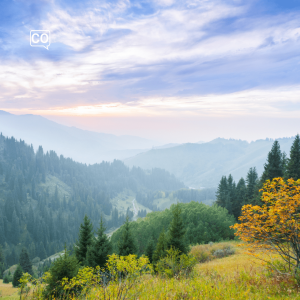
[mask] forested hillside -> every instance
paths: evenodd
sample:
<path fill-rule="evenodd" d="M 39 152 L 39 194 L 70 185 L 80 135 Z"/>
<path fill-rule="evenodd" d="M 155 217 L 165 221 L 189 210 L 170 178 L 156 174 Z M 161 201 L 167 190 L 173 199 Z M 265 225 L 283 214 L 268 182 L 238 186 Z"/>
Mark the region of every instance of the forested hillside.
<path fill-rule="evenodd" d="M 111 163 L 105 162 L 93 165 L 87 165 L 75 162 L 71 159 L 59 156 L 53 151 L 45 153 L 41 146 L 35 154 L 33 147 L 28 145 L 23 141 L 17 141 L 13 138 L 6 138 L 1 133 L 0 138 L 0 243 L 4 248 L 7 264 L 12 265 L 18 261 L 20 251 L 23 246 L 27 247 L 31 260 L 35 257 L 44 258 L 63 249 L 64 243 L 73 244 L 78 234 L 78 228 L 85 214 L 89 216 L 94 224 L 98 224 L 101 213 L 106 220 L 107 227 L 120 226 L 126 217 L 111 205 L 111 199 L 126 189 L 136 194 L 140 192 L 145 194 L 154 192 L 158 190 L 173 191 L 185 186 L 166 171 L 159 169 L 155 169 L 146 172 L 139 168 L 130 169 L 120 161 L 115 161 Z"/>
<path fill-rule="evenodd" d="M 181 210 L 182 218 L 186 232 L 185 237 L 185 241 L 186 245 L 213 242 L 219 241 L 223 239 L 233 239 L 235 233 L 228 227 L 235 223 L 235 218 L 229 214 L 227 210 L 217 205 L 210 206 L 192 201 L 189 203 L 180 203 L 178 204 Z M 150 240 L 153 240 L 154 244 L 157 244 L 160 235 L 162 231 L 165 231 L 167 237 L 172 217 L 172 210 L 176 206 L 174 205 L 169 209 L 167 209 L 162 212 L 154 212 L 147 214 L 146 218 L 130 223 L 130 227 L 131 233 L 137 243 L 138 253 L 140 255 L 146 252 L 146 247 Z M 111 239 L 115 252 L 118 252 L 118 242 L 121 237 L 124 225 L 112 235 Z"/>
<path fill-rule="evenodd" d="M 216 194 L 217 198 L 216 203 L 221 206 L 227 209 L 229 213 L 234 215 L 237 220 L 241 213 L 241 207 L 246 204 L 262 205 L 261 198 L 262 194 L 260 191 L 267 180 L 272 180 L 275 178 L 281 177 L 286 180 L 292 178 L 296 180 L 300 179 L 300 137 L 298 134 L 292 141 L 292 145 L 288 152 L 289 156 L 281 149 L 282 141 L 274 141 L 271 149 L 265 159 L 265 162 L 261 176 L 259 176 L 255 167 L 250 168 L 245 177 L 241 177 L 236 184 L 232 175 L 226 176 L 222 176 Z"/>

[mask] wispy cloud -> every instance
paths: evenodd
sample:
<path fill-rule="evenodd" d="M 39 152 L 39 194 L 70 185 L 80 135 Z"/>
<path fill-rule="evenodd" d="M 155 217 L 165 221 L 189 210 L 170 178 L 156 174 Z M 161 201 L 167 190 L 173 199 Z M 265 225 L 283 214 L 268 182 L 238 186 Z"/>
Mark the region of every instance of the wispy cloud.
<path fill-rule="evenodd" d="M 300 48 L 300 6 L 290 10 L 289 1 L 223 1 L 219 0 L 205 1 L 176 1 L 170 0 L 136 1 L 123 0 L 107 1 L 22 1 L 4 1 L 6 10 L 0 12 L 0 75 L 0 108 L 23 111 L 48 112 L 56 114 L 111 114 L 200 113 L 205 112 L 246 114 L 261 110 L 264 114 L 299 113 L 288 109 L 298 104 Z M 52 43 L 49 50 L 33 48 L 29 45 L 29 33 L 30 29 L 47 29 L 51 31 Z M 280 105 L 283 100 L 286 104 Z"/>

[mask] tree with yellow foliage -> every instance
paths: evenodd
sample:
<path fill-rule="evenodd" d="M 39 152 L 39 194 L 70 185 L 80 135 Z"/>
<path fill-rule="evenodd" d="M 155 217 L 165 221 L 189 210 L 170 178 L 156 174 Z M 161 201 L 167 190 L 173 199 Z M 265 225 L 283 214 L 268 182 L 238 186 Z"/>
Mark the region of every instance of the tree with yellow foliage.
<path fill-rule="evenodd" d="M 243 241 L 248 243 L 250 252 L 255 255 L 255 250 L 263 250 L 267 253 L 277 253 L 285 262 L 290 272 L 293 269 L 296 274 L 300 267 L 300 180 L 289 179 L 285 182 L 282 177 L 272 179 L 272 181 L 268 180 L 264 183 L 262 191 L 262 206 L 252 205 L 245 205 L 242 209 L 242 214 L 239 218 L 240 223 L 231 227 L 237 230 L 235 234 Z"/>

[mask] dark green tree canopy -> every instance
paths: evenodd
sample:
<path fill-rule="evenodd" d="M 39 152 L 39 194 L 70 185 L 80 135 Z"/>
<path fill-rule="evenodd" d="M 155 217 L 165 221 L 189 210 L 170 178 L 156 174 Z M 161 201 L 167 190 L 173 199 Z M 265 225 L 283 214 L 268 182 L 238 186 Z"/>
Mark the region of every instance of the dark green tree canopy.
<path fill-rule="evenodd" d="M 100 225 L 97 232 L 97 236 L 93 241 L 92 245 L 88 248 L 87 257 L 87 261 L 89 266 L 93 267 L 100 266 L 101 268 L 105 267 L 108 255 L 111 254 L 112 248 L 111 242 L 109 240 L 105 232 L 106 229 L 104 225 L 103 217 L 101 215 Z"/>
<path fill-rule="evenodd" d="M 80 266 L 78 261 L 75 256 L 70 256 L 68 251 L 65 249 L 64 254 L 60 256 L 57 260 L 55 260 L 50 268 L 49 272 L 50 272 L 51 276 L 46 283 L 47 283 L 46 294 L 47 292 L 47 299 L 50 298 L 50 295 L 57 296 L 60 300 L 60 297 L 63 292 L 63 287 L 56 283 L 62 280 L 64 278 L 70 279 L 76 276 L 78 272 Z"/>
<path fill-rule="evenodd" d="M 152 258 L 154 264 L 155 263 L 160 259 L 166 256 L 166 250 L 168 250 L 168 242 L 167 237 L 165 233 L 164 229 L 163 229 L 159 236 L 157 244 Z"/>
<path fill-rule="evenodd" d="M 155 242 L 152 236 L 148 241 L 145 251 L 145 255 L 149 258 L 150 263 L 154 262 L 153 261 L 153 257 L 155 250 Z"/>
<path fill-rule="evenodd" d="M 264 171 L 262 177 L 262 182 L 264 182 L 267 180 L 272 180 L 277 177 L 283 177 L 284 173 L 283 164 L 283 156 L 280 149 L 280 145 L 278 141 L 276 139 L 273 144 L 271 151 L 268 154 L 267 161 L 265 165 L 264 166 Z"/>
<path fill-rule="evenodd" d="M 25 274 L 26 273 L 30 273 L 28 274 L 33 275 L 32 264 L 29 258 L 28 252 L 27 252 L 26 248 L 23 248 L 20 254 L 19 263 Z"/>
<path fill-rule="evenodd" d="M 20 267 L 20 263 L 17 267 L 16 271 L 14 273 L 12 283 L 14 287 L 18 287 L 20 284 L 20 282 L 19 281 L 23 274 L 23 270 L 21 266 Z"/>
<path fill-rule="evenodd" d="M 181 207 L 178 203 L 177 205 L 173 207 L 172 212 L 173 216 L 169 229 L 168 248 L 172 247 L 178 250 L 182 253 L 187 254 L 188 250 L 187 242 L 185 238 L 186 228 L 183 222 L 181 213 L 182 213 Z"/>
<path fill-rule="evenodd" d="M 122 227 L 122 233 L 120 239 L 118 243 L 118 254 L 121 256 L 126 256 L 130 254 L 137 254 L 137 248 L 135 239 L 131 232 L 130 227 L 129 217 L 127 216 L 124 224 Z"/>
<path fill-rule="evenodd" d="M 78 261 L 82 264 L 86 264 L 87 252 L 89 247 L 92 245 L 94 236 L 93 235 L 93 226 L 89 218 L 85 214 L 83 222 L 80 226 L 79 231 L 79 235 L 78 240 L 75 245 L 75 254 Z"/>
<path fill-rule="evenodd" d="M 287 164 L 286 175 L 286 177 L 287 179 L 292 178 L 295 180 L 296 180 L 300 179 L 300 139 L 299 134 L 297 134 L 291 148 L 290 153 L 290 157 Z"/>

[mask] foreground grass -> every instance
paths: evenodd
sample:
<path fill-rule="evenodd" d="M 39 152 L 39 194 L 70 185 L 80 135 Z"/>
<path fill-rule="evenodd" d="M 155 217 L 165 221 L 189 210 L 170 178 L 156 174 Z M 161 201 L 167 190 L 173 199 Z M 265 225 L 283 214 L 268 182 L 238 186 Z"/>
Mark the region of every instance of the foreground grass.
<path fill-rule="evenodd" d="M 12 283 L 8 283 L 8 284 L 3 283 L 3 280 L 0 280 L 0 296 L 1 300 L 12 299 L 19 299 L 18 289 L 17 288 L 13 288 Z"/>
<path fill-rule="evenodd" d="M 133 287 L 129 288 L 125 299 L 248 299 L 300 299 L 296 284 L 291 278 L 274 276 L 269 276 L 263 266 L 256 260 L 243 253 L 243 249 L 237 248 L 237 243 L 231 242 L 232 247 L 236 248 L 236 253 L 231 256 L 210 261 L 206 263 L 198 264 L 193 275 L 189 278 L 170 279 L 147 275 L 143 276 Z M 103 290 L 95 287 L 84 299 L 109 299 L 108 294 L 104 295 Z M 120 299 L 116 296 L 119 288 L 115 286 L 110 289 L 110 299 Z M 221 249 L 224 246 L 220 244 Z"/>

